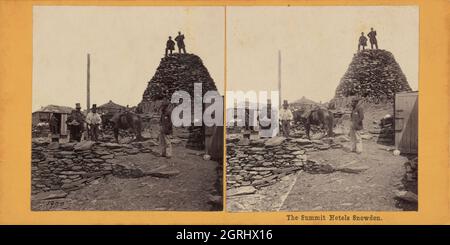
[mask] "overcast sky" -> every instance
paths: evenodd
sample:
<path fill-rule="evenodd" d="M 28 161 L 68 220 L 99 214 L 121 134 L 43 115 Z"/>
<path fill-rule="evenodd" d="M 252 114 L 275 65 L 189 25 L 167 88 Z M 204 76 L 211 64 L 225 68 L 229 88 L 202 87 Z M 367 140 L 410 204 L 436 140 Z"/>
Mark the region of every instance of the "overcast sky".
<path fill-rule="evenodd" d="M 403 71 L 413 90 L 418 90 L 418 7 L 401 7 L 227 7 L 227 90 L 276 90 L 278 85 L 277 71 L 278 49 L 282 54 L 282 97 L 291 101 L 305 96 L 313 100 L 325 102 L 331 99 L 340 80 L 347 69 L 357 48 L 358 41 L 361 31 L 367 34 L 372 26 L 377 32 L 379 48 L 392 52 Z"/>
<path fill-rule="evenodd" d="M 224 7 L 72 7 L 38 6 L 33 8 L 33 111 L 49 104 L 74 106 L 76 102 L 80 102 L 84 110 L 86 106 L 86 54 L 91 53 L 91 103 L 102 104 L 112 100 L 118 104 L 134 106 L 140 102 L 148 81 L 152 78 L 160 61 L 164 54 L 165 44 L 169 35 L 174 37 L 178 31 L 184 32 L 187 52 L 199 55 L 221 92 L 224 86 Z"/>

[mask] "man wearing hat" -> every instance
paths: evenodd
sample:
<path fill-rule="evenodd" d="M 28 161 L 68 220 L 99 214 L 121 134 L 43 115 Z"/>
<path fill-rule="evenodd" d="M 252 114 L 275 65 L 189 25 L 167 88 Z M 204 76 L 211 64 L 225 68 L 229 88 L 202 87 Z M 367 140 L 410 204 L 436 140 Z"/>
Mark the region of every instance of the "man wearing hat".
<path fill-rule="evenodd" d="M 71 112 L 70 116 L 68 116 L 66 123 L 68 125 L 70 132 L 70 137 L 71 141 L 81 141 L 82 132 L 84 131 L 84 117 L 82 113 L 81 112 L 81 108 L 80 103 L 76 103 L 76 109 Z"/>
<path fill-rule="evenodd" d="M 378 49 L 377 40 L 376 36 L 377 34 L 376 32 L 372 27 L 371 30 L 368 34 L 367 37 L 368 35 L 370 42 L 371 46 L 371 50 L 372 48 L 373 50 L 375 45 L 375 49 Z"/>
<path fill-rule="evenodd" d="M 291 111 L 288 107 L 288 101 L 286 100 L 284 100 L 282 109 L 280 110 L 279 114 L 281 122 L 283 136 L 287 138 L 289 138 L 290 128 L 290 123 L 293 119 L 293 115 Z"/>
<path fill-rule="evenodd" d="M 361 32 L 361 35 L 359 39 L 358 47 L 358 51 L 360 51 L 361 46 L 364 51 L 365 49 L 365 48 L 367 45 L 367 39 L 364 35 L 364 32 Z"/>
<path fill-rule="evenodd" d="M 58 133 L 58 126 L 59 126 L 57 117 L 56 117 L 55 113 L 52 113 L 49 121 L 50 130 L 52 134 L 53 135 L 51 136 L 59 134 Z"/>
<path fill-rule="evenodd" d="M 161 106 L 160 129 L 160 134 L 159 139 L 160 137 L 161 156 L 164 157 L 170 158 L 172 155 L 172 148 L 170 140 L 169 135 L 171 135 L 173 130 L 172 126 L 171 115 L 171 109 L 169 108 L 169 104 L 170 104 L 165 98 L 162 102 Z"/>
<path fill-rule="evenodd" d="M 172 54 L 172 52 L 175 48 L 175 42 L 173 41 L 171 36 L 169 36 L 169 38 L 166 43 L 165 56 L 167 56 L 170 51 L 170 54 Z"/>
<path fill-rule="evenodd" d="M 175 39 L 176 42 L 178 47 L 179 53 L 181 53 L 183 51 L 184 54 L 186 54 L 186 50 L 185 47 L 184 38 L 185 38 L 183 34 L 180 33 L 182 32 L 178 32 L 178 35 Z"/>
<path fill-rule="evenodd" d="M 91 111 L 87 114 L 86 118 L 86 122 L 88 126 L 88 128 L 90 132 L 91 140 L 96 141 L 98 141 L 98 135 L 99 127 L 102 121 L 101 118 L 101 116 L 97 113 L 96 109 L 96 104 L 93 104 Z"/>
<path fill-rule="evenodd" d="M 352 100 L 351 125 L 350 132 L 351 148 L 352 152 L 355 152 L 359 154 L 362 152 L 363 148 L 362 144 L 361 131 L 363 129 L 363 125 L 364 113 L 362 108 L 360 104 L 359 103 L 359 98 L 355 97 Z"/>

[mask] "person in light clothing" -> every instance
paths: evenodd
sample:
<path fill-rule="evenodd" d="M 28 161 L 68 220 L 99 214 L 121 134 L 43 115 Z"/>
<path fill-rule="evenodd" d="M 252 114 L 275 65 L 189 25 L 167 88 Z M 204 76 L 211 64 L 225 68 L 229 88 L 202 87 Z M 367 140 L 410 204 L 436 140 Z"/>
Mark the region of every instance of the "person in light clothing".
<path fill-rule="evenodd" d="M 97 113 L 96 109 L 96 104 L 93 104 L 91 111 L 87 114 L 86 119 L 86 123 L 87 123 L 90 134 L 91 140 L 96 141 L 98 141 L 98 133 L 100 124 L 102 123 L 101 116 Z"/>
<path fill-rule="evenodd" d="M 291 111 L 288 107 L 288 102 L 285 100 L 283 104 L 283 108 L 281 109 L 279 113 L 281 122 L 283 136 L 289 138 L 290 128 L 290 123 L 293 119 L 293 115 Z"/>
<path fill-rule="evenodd" d="M 360 104 L 359 103 L 359 99 L 357 98 L 353 98 L 352 101 L 351 123 L 350 133 L 351 147 L 351 151 L 360 154 L 363 150 L 362 140 L 361 135 L 361 130 L 363 129 L 363 125 L 364 113 L 362 108 Z"/>

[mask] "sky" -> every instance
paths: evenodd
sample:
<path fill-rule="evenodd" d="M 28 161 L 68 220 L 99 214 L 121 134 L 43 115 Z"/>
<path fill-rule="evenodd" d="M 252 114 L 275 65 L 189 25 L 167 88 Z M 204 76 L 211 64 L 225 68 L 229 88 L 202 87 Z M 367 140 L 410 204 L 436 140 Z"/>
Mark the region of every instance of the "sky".
<path fill-rule="evenodd" d="M 164 55 L 165 46 L 168 36 L 174 37 L 180 31 L 185 34 L 186 52 L 197 54 L 201 59 L 221 92 L 224 87 L 224 60 L 225 20 L 223 7 L 95 7 L 59 6 L 34 6 L 33 14 L 33 111 L 50 104 L 70 106 L 74 107 L 77 102 L 81 103 L 82 108 L 86 109 L 86 73 L 87 53 L 91 54 L 91 104 L 101 105 L 111 100 L 118 104 L 134 106 L 140 102 L 148 81 L 152 78 L 161 59 Z"/>
<path fill-rule="evenodd" d="M 390 7 L 289 7 L 227 7 L 227 90 L 267 90 L 277 90 L 278 84 L 278 50 L 281 51 L 282 88 L 281 93 L 282 98 L 291 101 L 298 99 L 304 96 L 317 102 L 325 102 L 333 98 L 335 90 L 348 67 L 357 48 L 358 40 L 361 32 L 369 33 L 371 26 L 377 31 L 377 35 L 379 48 L 392 52 L 413 90 L 418 90 L 418 75 L 419 29 L 418 8 L 412 6 Z"/>

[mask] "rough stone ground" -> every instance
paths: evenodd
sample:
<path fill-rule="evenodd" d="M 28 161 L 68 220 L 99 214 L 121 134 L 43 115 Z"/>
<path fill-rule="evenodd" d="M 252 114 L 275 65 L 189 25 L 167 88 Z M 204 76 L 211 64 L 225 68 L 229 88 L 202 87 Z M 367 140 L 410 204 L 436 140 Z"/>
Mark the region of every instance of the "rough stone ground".
<path fill-rule="evenodd" d="M 233 212 L 241 212 L 264 211 L 278 211 L 281 207 L 289 192 L 295 182 L 296 178 L 296 174 L 292 174 L 284 177 L 278 182 L 273 185 L 263 187 L 255 192 L 254 194 L 233 196 L 228 196 L 226 201 L 227 203 L 227 210 Z"/>
<path fill-rule="evenodd" d="M 401 182 L 404 172 L 404 164 L 408 159 L 403 156 L 394 156 L 391 151 L 387 151 L 385 146 L 380 145 L 372 140 L 363 141 L 364 147 L 364 152 L 360 155 L 353 153 L 348 153 L 340 149 L 331 149 L 326 151 L 314 152 L 310 154 L 309 159 L 313 159 L 328 163 L 336 167 L 356 160 L 355 165 L 363 165 L 369 167 L 366 171 L 356 174 L 339 172 L 339 171 L 328 174 L 313 174 L 302 172 L 298 175 L 297 180 L 280 210 L 353 210 L 351 211 L 363 210 L 378 211 L 401 210 L 396 200 L 394 199 L 396 190 L 402 186 Z"/>
<path fill-rule="evenodd" d="M 380 210 L 387 211 L 402 210 L 395 199 L 395 191 L 402 187 L 402 180 L 404 172 L 404 163 L 408 159 L 403 156 L 394 156 L 391 151 L 385 150 L 390 148 L 379 144 L 373 140 L 364 140 L 364 153 L 359 155 L 354 153 L 349 153 L 342 149 L 332 149 L 308 153 L 308 158 L 330 164 L 335 168 L 352 162 L 352 166 L 365 166 L 369 168 L 365 171 L 357 174 L 337 171 L 329 174 L 316 174 L 303 171 L 284 177 L 282 181 L 270 186 L 261 188 L 253 194 L 237 196 L 227 198 L 227 210 L 234 212 L 245 211 L 295 211 L 326 210 L 330 211 L 339 210 L 350 210 L 354 211 L 363 210 L 375 211 Z"/>
<path fill-rule="evenodd" d="M 377 143 L 377 137 L 363 141 L 364 151 L 361 155 L 347 152 L 344 149 L 349 147 L 349 143 L 343 143 L 344 148 L 307 152 L 307 158 L 338 167 L 350 163 L 353 167 L 364 166 L 369 168 L 365 171 L 357 174 L 338 171 L 327 174 L 317 174 L 301 171 L 284 177 L 282 181 L 271 186 L 264 187 L 249 195 L 243 195 L 231 197 L 227 197 L 227 210 L 234 212 L 245 211 L 279 211 L 338 210 L 367 210 L 374 211 L 417 210 L 417 206 L 400 203 L 395 197 L 395 192 L 403 187 L 402 183 L 405 172 L 404 163 L 409 160 L 404 156 L 394 156 L 392 151 L 387 151 L 395 146 L 387 146 Z M 378 124 L 374 124 L 387 114 L 392 114 L 392 107 L 388 105 L 370 105 L 365 111 L 364 127 L 366 132 L 372 130 Z M 345 119 L 333 130 L 337 134 L 347 135 L 350 124 L 349 119 Z"/>
<path fill-rule="evenodd" d="M 170 170 L 177 170 L 181 173 L 176 176 L 168 178 L 159 178 L 148 176 L 137 178 L 121 178 L 111 175 L 105 177 L 94 182 L 82 189 L 70 192 L 65 198 L 32 202 L 32 210 L 168 210 L 205 211 L 212 210 L 213 206 L 209 203 L 210 195 L 215 193 L 214 185 L 217 178 L 217 162 L 203 160 L 201 152 L 189 150 L 181 146 L 173 146 L 174 155 L 171 159 L 163 158 L 150 153 L 143 153 L 115 158 L 115 162 L 126 163 L 148 170 L 164 167 Z M 156 152 L 159 147 L 155 147 Z"/>

